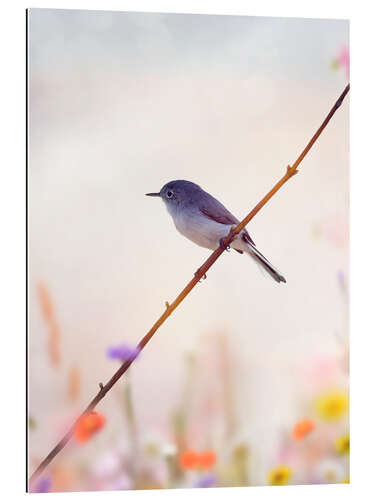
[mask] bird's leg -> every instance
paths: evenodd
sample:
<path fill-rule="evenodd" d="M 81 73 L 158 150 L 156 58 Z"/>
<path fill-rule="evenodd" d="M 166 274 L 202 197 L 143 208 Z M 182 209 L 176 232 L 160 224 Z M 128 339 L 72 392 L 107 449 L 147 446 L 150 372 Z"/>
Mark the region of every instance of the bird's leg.
<path fill-rule="evenodd" d="M 230 246 L 224 244 L 224 240 L 227 238 L 225 237 L 226 238 L 222 238 L 219 240 L 220 246 L 220 248 L 229 252 L 230 250 Z"/>
<path fill-rule="evenodd" d="M 220 248 L 229 252 L 230 250 L 230 245 L 225 245 L 224 240 L 230 236 L 232 235 L 233 237 L 233 233 L 232 232 L 235 227 L 235 225 L 233 225 L 230 230 L 228 234 L 225 238 L 221 238 L 219 241 L 220 245 Z"/>
<path fill-rule="evenodd" d="M 203 280 L 205 280 L 207 276 L 206 275 L 205 273 L 201 278 L 202 279 L 199 279 L 199 275 L 201 270 L 201 268 L 197 268 L 199 269 L 194 273 L 195 278 L 200 282 Z"/>

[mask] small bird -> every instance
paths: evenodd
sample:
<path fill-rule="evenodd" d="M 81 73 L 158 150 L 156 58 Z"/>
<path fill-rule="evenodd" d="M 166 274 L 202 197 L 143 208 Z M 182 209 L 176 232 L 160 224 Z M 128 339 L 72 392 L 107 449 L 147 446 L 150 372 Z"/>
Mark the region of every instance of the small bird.
<path fill-rule="evenodd" d="M 225 206 L 198 185 L 192 182 L 184 180 L 175 180 L 164 185 L 159 193 L 147 193 L 146 196 L 160 197 L 164 202 L 172 218 L 177 229 L 181 234 L 200 246 L 213 250 L 220 245 L 223 249 L 223 241 L 233 227 L 239 224 L 239 220 L 228 211 Z M 285 278 L 275 268 L 257 249 L 247 230 L 243 229 L 235 238 L 230 246 L 239 253 L 247 253 L 277 282 L 286 282 Z"/>

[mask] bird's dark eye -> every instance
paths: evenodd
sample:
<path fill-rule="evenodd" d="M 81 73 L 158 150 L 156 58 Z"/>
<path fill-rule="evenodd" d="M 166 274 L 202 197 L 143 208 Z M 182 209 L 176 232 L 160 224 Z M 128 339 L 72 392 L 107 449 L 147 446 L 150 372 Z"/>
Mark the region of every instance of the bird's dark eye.
<path fill-rule="evenodd" d="M 169 198 L 172 198 L 173 196 L 173 192 L 171 191 L 167 191 L 166 195 L 168 199 Z"/>

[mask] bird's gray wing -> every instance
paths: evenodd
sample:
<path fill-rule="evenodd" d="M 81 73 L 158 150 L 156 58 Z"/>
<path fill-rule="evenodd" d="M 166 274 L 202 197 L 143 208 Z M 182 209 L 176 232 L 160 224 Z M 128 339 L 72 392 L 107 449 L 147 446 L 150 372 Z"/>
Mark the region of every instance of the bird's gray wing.
<path fill-rule="evenodd" d="M 230 225 L 237 225 L 240 221 L 234 216 L 226 208 L 223 204 L 213 197 L 205 192 L 206 196 L 200 200 L 199 207 L 201 213 L 212 220 L 221 224 Z M 244 229 L 243 234 L 243 239 L 247 242 L 251 242 L 255 247 L 255 244 L 248 233 L 246 229 Z"/>

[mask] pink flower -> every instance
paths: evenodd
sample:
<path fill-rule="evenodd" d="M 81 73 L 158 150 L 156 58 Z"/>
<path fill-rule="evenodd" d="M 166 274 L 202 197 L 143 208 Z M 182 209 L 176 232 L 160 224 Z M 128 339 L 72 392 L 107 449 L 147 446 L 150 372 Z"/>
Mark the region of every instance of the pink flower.
<path fill-rule="evenodd" d="M 343 67 L 345 68 L 347 78 L 349 78 L 350 72 L 350 59 L 349 48 L 348 46 L 344 46 L 341 50 L 338 59 L 339 64 Z"/>
<path fill-rule="evenodd" d="M 342 67 L 346 70 L 346 76 L 349 80 L 350 72 L 350 58 L 349 47 L 347 46 L 343 46 L 340 51 L 338 57 L 334 59 L 332 65 L 333 69 L 338 69 L 336 68 Z"/>

